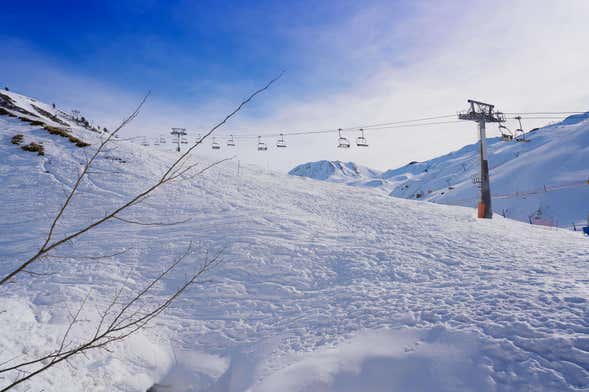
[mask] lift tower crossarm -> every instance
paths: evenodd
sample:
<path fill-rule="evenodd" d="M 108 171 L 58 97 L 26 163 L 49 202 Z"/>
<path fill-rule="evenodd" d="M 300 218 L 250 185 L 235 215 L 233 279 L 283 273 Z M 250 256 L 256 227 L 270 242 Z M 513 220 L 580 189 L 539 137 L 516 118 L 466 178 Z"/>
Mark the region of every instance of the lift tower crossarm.
<path fill-rule="evenodd" d="M 180 152 L 180 145 L 181 137 L 187 135 L 186 130 L 185 128 L 172 128 L 171 135 L 173 135 L 177 136 L 177 151 Z"/>
<path fill-rule="evenodd" d="M 458 118 L 462 120 L 474 121 L 479 124 L 480 164 L 481 195 L 478 207 L 478 218 L 492 219 L 492 215 L 491 196 L 488 161 L 485 124 L 488 122 L 501 123 L 505 121 L 503 113 L 499 112 L 494 112 L 494 105 L 468 99 L 469 109 L 463 112 L 458 112 Z"/>

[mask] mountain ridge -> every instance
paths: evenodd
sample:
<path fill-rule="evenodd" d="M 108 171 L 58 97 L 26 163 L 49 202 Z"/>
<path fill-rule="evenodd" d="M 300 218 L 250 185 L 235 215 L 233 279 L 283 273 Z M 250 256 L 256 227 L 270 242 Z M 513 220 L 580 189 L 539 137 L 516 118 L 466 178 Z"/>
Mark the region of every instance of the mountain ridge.
<path fill-rule="evenodd" d="M 492 193 L 494 197 L 494 211 L 507 217 L 526 222 L 540 222 L 554 226 L 576 227 L 574 223 L 583 223 L 589 213 L 589 186 L 583 187 L 589 179 L 589 166 L 584 157 L 589 156 L 589 112 L 570 116 L 558 123 L 535 129 L 527 133 L 525 142 L 505 141 L 499 137 L 487 138 Z M 423 162 L 414 161 L 402 167 L 386 170 L 375 176 L 360 176 L 324 175 L 320 178 L 315 175 L 317 163 L 330 161 L 311 162 L 299 165 L 288 173 L 324 181 L 344 183 L 353 186 L 369 186 L 382 190 L 391 196 L 439 203 L 475 207 L 478 196 L 478 189 L 473 181 L 479 174 L 478 142 L 449 153 Z"/>

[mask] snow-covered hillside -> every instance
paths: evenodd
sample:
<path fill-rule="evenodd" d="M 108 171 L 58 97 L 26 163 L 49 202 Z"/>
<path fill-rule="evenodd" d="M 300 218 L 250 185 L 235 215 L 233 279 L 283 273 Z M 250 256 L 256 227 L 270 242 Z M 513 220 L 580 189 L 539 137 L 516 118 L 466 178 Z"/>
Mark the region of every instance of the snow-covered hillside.
<path fill-rule="evenodd" d="M 18 118 L 26 122 L 36 125 L 44 125 L 69 128 L 74 127 L 99 132 L 100 130 L 96 127 L 91 126 L 88 120 L 79 114 L 75 112 L 71 114 L 57 108 L 54 104 L 50 105 L 29 97 L 5 89 L 0 91 L 0 115 Z"/>
<path fill-rule="evenodd" d="M 569 117 L 562 122 L 544 127 L 527 134 L 527 142 L 503 141 L 499 137 L 488 139 L 490 173 L 494 212 L 525 222 L 529 221 L 571 228 L 573 222 L 578 223 L 585 222 L 589 211 L 589 123 L 589 113 Z M 413 162 L 400 168 L 386 171 L 367 180 L 347 179 L 336 173 L 328 174 L 318 169 L 327 165 L 324 161 L 302 164 L 289 173 L 312 178 L 335 182 L 345 182 L 349 185 L 378 187 L 392 196 L 454 205 L 475 206 L 478 199 L 478 189 L 472 179 L 479 174 L 478 144 L 472 144 L 452 153 L 424 162 Z"/>
<path fill-rule="evenodd" d="M 30 269 L 37 275 L 26 274 L 0 289 L 0 362 L 29 359 L 58 346 L 72 313 L 89 294 L 83 317 L 72 337 L 91 334 L 99 312 L 106 308 L 119 288 L 130 295 L 161 271 L 193 241 L 198 251 L 158 288 L 156 297 L 166 297 L 207 253 L 222 251 L 224 262 L 143 332 L 109 350 L 96 350 L 53 368 L 19 390 L 74 391 L 144 391 L 156 382 L 160 391 L 540 391 L 589 390 L 589 288 L 587 278 L 589 242 L 573 232 L 529 225 L 506 219 L 476 220 L 472 209 L 392 198 L 378 190 L 348 187 L 246 167 L 238 177 L 234 162 L 228 161 L 200 176 L 168 186 L 126 213 L 128 219 L 158 222 L 183 221 L 173 226 L 143 226 L 114 221 L 67 244 Z M 72 131 L 92 145 L 82 149 L 40 127 L 0 115 L 0 273 L 4 273 L 38 248 L 50 221 L 99 134 L 82 129 Z M 152 183 L 175 157 L 173 153 L 138 146 L 123 140 L 99 159 L 57 232 L 62 234 L 104 213 Z M 23 150 L 9 141 L 16 133 L 45 147 L 43 157 Z M 506 233 L 517 233 L 518 242 L 506 241 Z M 0 375 L 0 387 L 8 381 Z"/>

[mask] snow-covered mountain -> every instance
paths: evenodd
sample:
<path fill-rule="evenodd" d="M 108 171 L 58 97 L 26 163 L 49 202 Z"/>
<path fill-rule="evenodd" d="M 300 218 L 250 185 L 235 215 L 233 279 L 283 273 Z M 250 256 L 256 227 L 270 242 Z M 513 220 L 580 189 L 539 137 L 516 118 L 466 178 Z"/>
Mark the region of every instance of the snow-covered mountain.
<path fill-rule="evenodd" d="M 321 160 L 323 161 L 312 162 L 299 165 L 291 170 L 289 173 L 291 175 L 311 178 L 319 180 L 328 180 L 331 182 L 341 182 L 354 185 L 373 187 L 377 187 L 382 185 L 381 176 L 382 172 L 349 162 L 333 161 Z"/>
<path fill-rule="evenodd" d="M 0 115 L 4 115 L 17 118 L 25 122 L 35 125 L 44 125 L 54 127 L 70 128 L 75 127 L 82 128 L 96 132 L 104 131 L 98 127 L 92 126 L 88 120 L 77 112 L 69 113 L 59 109 L 53 104 L 49 105 L 34 98 L 28 97 L 5 89 L 0 91 Z"/>
<path fill-rule="evenodd" d="M 488 138 L 489 164 L 494 211 L 507 217 L 523 221 L 566 227 L 585 221 L 589 212 L 589 127 L 589 113 L 567 117 L 564 121 L 527 133 L 526 142 L 504 141 L 498 138 Z M 430 201 L 438 203 L 475 207 L 479 191 L 473 180 L 479 173 L 478 144 L 472 144 L 452 153 L 424 162 L 412 162 L 405 166 L 380 173 L 364 168 L 365 172 L 376 173 L 368 180 L 361 176 L 364 181 L 340 175 L 337 171 L 320 170 L 326 165 L 323 161 L 300 165 L 289 173 L 325 181 L 344 182 L 349 185 L 377 187 L 395 197 Z"/>
<path fill-rule="evenodd" d="M 90 232 L 54 251 L 49 258 L 30 266 L 30 272 L 0 288 L 0 364 L 35 358 L 59 347 L 73 313 L 85 302 L 79 324 L 68 334 L 70 340 L 88 336 L 119 290 L 126 299 L 165 268 L 193 242 L 196 250 L 149 298 L 155 302 L 166 297 L 195 269 L 206 255 L 222 251 L 224 261 L 146 329 L 107 350 L 94 350 L 51 368 L 17 390 L 143 392 L 156 382 L 160 391 L 391 391 L 577 391 L 589 389 L 587 240 L 577 233 L 530 225 L 506 219 L 476 220 L 472 209 L 393 198 L 378 190 L 329 183 L 264 171 L 252 166 L 238 174 L 234 162 L 226 162 L 199 176 L 168 185 L 121 218 L 151 222 L 179 222 L 172 225 L 134 225 L 117 220 Z M 0 274 L 6 273 L 40 246 L 52 218 L 100 135 L 72 123 L 71 132 L 91 144 L 83 149 L 38 125 L 0 115 Z M 113 149 L 100 156 L 56 230 L 56 237 L 99 217 L 152 184 L 176 156 L 173 152 L 141 147 L 121 138 Z M 15 135 L 44 146 L 45 155 L 33 154 L 10 142 Z M 517 233 L 517 246 L 506 246 L 506 233 Z M 207 163 L 205 158 L 194 156 L 192 161 Z M 0 388 L 10 380 L 0 377 Z M 424 176 L 418 169 L 412 176 Z"/>

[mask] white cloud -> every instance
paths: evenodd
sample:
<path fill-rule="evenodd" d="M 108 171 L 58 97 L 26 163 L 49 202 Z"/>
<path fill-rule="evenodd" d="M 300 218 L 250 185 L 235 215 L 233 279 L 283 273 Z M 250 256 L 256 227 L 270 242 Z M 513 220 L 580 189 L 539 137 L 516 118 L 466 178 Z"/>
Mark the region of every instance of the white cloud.
<path fill-rule="evenodd" d="M 305 102 L 294 99 L 277 103 L 273 118 L 254 122 L 263 129 L 318 129 L 407 119 L 425 116 L 452 113 L 465 107 L 468 97 L 496 104 L 499 111 L 564 111 L 589 109 L 589 79 L 585 76 L 589 65 L 589 55 L 584 48 L 589 32 L 589 2 L 571 1 L 501 1 L 489 6 L 488 2 L 472 2 L 442 6 L 436 1 L 421 2 L 417 13 L 400 25 L 372 36 L 369 51 L 372 56 L 388 46 L 390 40 L 402 38 L 408 40 L 403 45 L 401 65 L 384 66 L 382 61 L 371 77 L 334 96 L 327 96 Z M 335 137 L 309 137 L 304 141 L 296 141 L 297 150 L 281 158 L 275 155 L 270 162 L 274 167 L 287 167 L 299 161 L 322 159 L 351 160 L 381 169 L 393 167 L 414 159 L 421 160 L 449 151 L 475 140 L 475 125 L 467 123 L 448 126 L 401 129 L 369 133 L 372 145 L 368 151 L 354 150 L 342 152 L 335 149 Z M 346 32 L 339 38 L 345 41 L 354 29 L 339 25 L 338 31 Z M 543 122 L 527 121 L 527 127 L 537 126 Z M 350 46 L 348 50 L 362 52 L 363 48 Z M 249 159 L 256 159 L 254 154 L 246 154 Z M 360 14 L 355 20 L 366 20 Z"/>
<path fill-rule="evenodd" d="M 400 15 L 388 2 L 368 6 L 348 19 L 306 31 L 304 26 L 290 32 L 288 39 L 298 39 L 290 58 L 303 57 L 306 76 L 293 72 L 286 75 L 287 80 L 275 87 L 231 123 L 224 133 L 242 129 L 254 134 L 281 131 L 327 129 L 453 113 L 465 107 L 468 97 L 495 103 L 498 109 L 509 112 L 542 110 L 559 111 L 589 109 L 589 55 L 585 48 L 589 30 L 589 2 L 578 0 L 550 1 L 499 1 L 492 4 L 483 1 L 445 2 L 428 0 L 414 3 Z M 305 161 L 323 159 L 351 160 L 380 169 L 395 167 L 411 160 L 423 160 L 473 142 L 476 137 L 474 124 L 465 124 L 377 131 L 367 133 L 371 146 L 365 150 L 354 148 L 344 152 L 335 148 L 335 135 L 324 135 L 289 138 L 290 148 L 259 153 L 255 149 L 255 140 L 248 141 L 235 151 L 243 162 L 254 162 L 266 167 L 283 170 Z M 6 79 L 19 84 L 15 89 L 70 108 L 76 107 L 103 124 L 112 126 L 136 104 L 140 94 L 77 73 L 38 55 L 20 43 L 4 41 L 5 47 L 10 46 L 11 64 L 19 64 L 19 74 Z M 243 85 L 222 87 L 228 97 L 216 97 L 206 105 L 163 101 L 156 90 L 145 111 L 129 129 L 129 133 L 155 135 L 168 132 L 170 126 L 183 126 L 189 129 L 202 128 L 221 118 L 237 103 L 237 97 L 248 94 L 245 84 L 256 87 L 249 79 Z M 342 79 L 342 87 L 308 94 L 300 91 L 289 93 L 287 86 L 320 79 L 323 75 Z M 0 64 L 0 71 L 5 75 L 11 70 Z M 525 124 L 528 128 L 541 123 L 529 121 Z M 226 148 L 220 154 L 229 154 Z"/>

